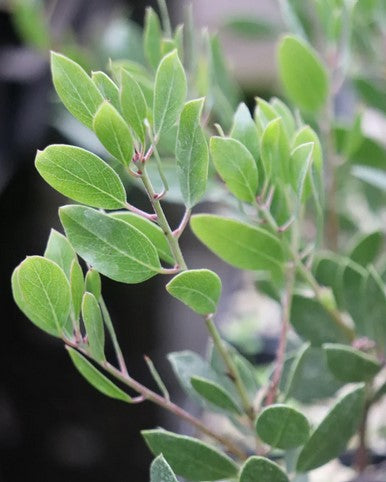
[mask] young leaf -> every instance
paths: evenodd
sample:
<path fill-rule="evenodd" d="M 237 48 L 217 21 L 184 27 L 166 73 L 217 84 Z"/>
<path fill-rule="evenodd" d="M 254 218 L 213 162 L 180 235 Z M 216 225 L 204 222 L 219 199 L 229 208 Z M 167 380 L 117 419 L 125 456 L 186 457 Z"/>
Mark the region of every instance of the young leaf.
<path fill-rule="evenodd" d="M 213 252 L 222 259 L 231 265 L 240 269 L 259 270 L 267 270 L 271 272 L 275 279 L 280 277 L 284 260 L 284 255 L 281 244 L 278 239 L 268 232 L 260 228 L 227 218 L 213 215 L 202 214 L 193 216 L 190 223 L 193 233 Z"/>
<path fill-rule="evenodd" d="M 87 271 L 85 281 L 85 290 L 93 294 L 97 301 L 99 302 L 101 295 L 101 278 L 99 273 L 95 269 L 91 268 Z"/>
<path fill-rule="evenodd" d="M 145 140 L 145 128 L 144 121 L 147 117 L 147 104 L 141 88 L 134 78 L 125 70 L 121 68 L 121 80 L 120 101 L 122 114 L 124 118 L 133 130 L 143 146 Z"/>
<path fill-rule="evenodd" d="M 105 360 L 104 348 L 105 339 L 103 319 L 99 305 L 94 295 L 88 292 L 83 294 L 82 307 L 82 316 L 85 327 L 89 347 L 91 356 L 97 361 L 101 361 Z"/>
<path fill-rule="evenodd" d="M 261 412 L 256 421 L 256 430 L 259 437 L 266 443 L 274 447 L 282 449 L 288 449 L 297 447 L 304 444 L 308 440 L 310 428 L 309 424 L 305 416 L 301 413 L 293 408 L 286 405 L 276 404 L 267 407 Z"/>
<path fill-rule="evenodd" d="M 218 450 L 203 442 L 191 437 L 179 435 L 160 429 L 144 430 L 141 433 L 151 451 L 154 455 L 162 454 L 174 472 L 179 475 L 193 481 L 200 481 L 202 480 L 211 481 L 235 477 L 237 473 L 237 465 L 227 456 Z"/>
<path fill-rule="evenodd" d="M 76 259 L 76 254 L 73 248 L 65 236 L 52 228 L 49 237 L 44 254 L 44 257 L 53 261 L 63 270 L 66 275 L 69 280 L 70 278 L 70 274 L 73 261 Z"/>
<path fill-rule="evenodd" d="M 52 335 L 60 337 L 67 327 L 71 306 L 71 299 L 69 282 L 61 268 L 57 264 L 50 260 L 39 256 L 32 256 L 25 259 L 14 271 L 12 275 L 12 286 L 13 296 L 17 305 L 24 314 L 37 326 L 41 329 Z"/>
<path fill-rule="evenodd" d="M 315 112 L 319 110 L 325 103 L 327 98 L 329 87 L 329 83 L 326 69 L 318 55 L 306 42 L 294 36 L 287 35 L 280 42 L 278 54 L 279 70 L 279 74 L 284 87 L 289 98 L 304 111 Z"/>
<path fill-rule="evenodd" d="M 210 140 L 210 151 L 215 168 L 233 195 L 242 201 L 251 202 L 255 199 L 258 183 L 258 173 L 255 161 L 248 149 L 240 142 L 232 138 L 212 137 Z"/>
<path fill-rule="evenodd" d="M 72 302 L 74 319 L 79 321 L 79 315 L 80 317 L 82 299 L 85 288 L 85 282 L 82 269 L 77 259 L 74 259 L 72 262 L 69 279 L 70 281 L 70 285 Z"/>
<path fill-rule="evenodd" d="M 144 51 L 146 59 L 154 70 L 156 70 L 158 66 L 161 59 L 161 48 L 162 34 L 160 22 L 157 14 L 151 7 L 147 7 L 145 15 L 144 28 Z"/>
<path fill-rule="evenodd" d="M 273 97 L 270 101 L 271 106 L 274 108 L 278 115 L 282 119 L 288 138 L 291 140 L 295 132 L 295 126 L 296 128 L 295 120 L 292 113 L 285 103 L 280 100 L 279 98 Z"/>
<path fill-rule="evenodd" d="M 166 286 L 167 291 L 173 296 L 181 301 L 197 313 L 201 315 L 207 315 L 216 312 L 218 303 L 221 293 L 221 281 L 218 275 L 212 271 L 205 269 L 183 271 L 173 278 Z"/>
<path fill-rule="evenodd" d="M 323 348 L 326 354 L 328 366 L 331 371 L 337 379 L 347 383 L 367 381 L 371 380 L 379 371 L 381 367 L 380 363 L 373 357 L 351 347 L 344 345 L 333 343 L 329 344 L 324 344 Z"/>
<path fill-rule="evenodd" d="M 61 100 L 72 115 L 88 127 L 92 128 L 93 118 L 99 106 L 103 101 L 103 96 L 90 78 L 80 65 L 68 58 L 52 51 L 51 56 L 51 66 L 53 82 L 56 90 Z"/>
<path fill-rule="evenodd" d="M 314 147 L 314 143 L 307 143 L 305 144 L 301 144 L 292 151 L 290 161 L 290 169 L 292 180 L 292 184 L 297 196 L 298 202 L 298 210 L 299 210 L 301 202 L 306 200 L 311 193 L 312 189 L 309 177 L 311 174 Z"/>
<path fill-rule="evenodd" d="M 381 250 L 383 241 L 383 234 L 379 230 L 374 232 L 363 236 L 358 240 L 356 240 L 356 244 L 352 248 L 349 256 L 352 260 L 360 265 L 365 267 L 369 264 L 374 263 Z"/>
<path fill-rule="evenodd" d="M 154 93 L 153 113 L 155 136 L 158 139 L 163 134 L 167 132 L 177 121 L 179 115 L 183 107 L 187 91 L 187 81 L 183 67 L 178 57 L 177 51 L 175 50 L 163 58 L 158 67 L 155 80 Z"/>
<path fill-rule="evenodd" d="M 69 347 L 66 347 L 74 365 L 79 372 L 96 390 L 109 397 L 129 403 L 132 401 L 131 397 L 118 387 L 114 383 L 98 370 L 82 355 L 74 349 Z"/>
<path fill-rule="evenodd" d="M 293 149 L 303 144 L 312 143 L 314 144 L 313 159 L 313 167 L 315 168 L 316 172 L 320 173 L 322 169 L 323 165 L 323 160 L 322 149 L 318 135 L 316 133 L 310 126 L 306 125 L 299 130 L 296 134 L 293 143 Z"/>
<path fill-rule="evenodd" d="M 208 174 L 209 153 L 205 136 L 200 123 L 201 114 L 204 103 L 204 98 L 193 100 L 185 104 L 181 114 L 178 130 L 175 155 L 177 163 L 179 184 L 181 192 L 185 204 L 189 209 L 199 202 L 205 193 Z"/>
<path fill-rule="evenodd" d="M 288 140 L 281 118 L 276 118 L 268 123 L 262 134 L 261 141 L 261 158 L 265 173 L 267 178 L 269 178 L 274 182 L 280 179 L 287 183 L 290 181 L 289 168 L 289 163 L 290 153 Z"/>
<path fill-rule="evenodd" d="M 156 249 L 146 236 L 137 229 L 118 219 L 113 218 L 108 215 L 83 206 L 69 205 L 59 209 L 60 218 L 69 239 L 77 252 L 86 262 L 94 267 L 97 271 L 114 280 L 127 283 L 138 283 L 150 278 L 160 271 L 161 267 Z"/>
<path fill-rule="evenodd" d="M 95 207 L 107 209 L 116 209 L 124 207 L 126 200 L 126 195 L 124 187 L 119 177 L 112 168 L 96 155 L 81 148 L 65 145 L 51 145 L 42 151 L 38 151 L 35 161 L 36 168 L 48 184 L 62 194 L 76 201 Z"/>
<path fill-rule="evenodd" d="M 346 333 L 324 309 L 318 302 L 311 298 L 304 297 L 300 295 L 295 295 L 292 300 L 291 315 L 291 323 L 297 333 L 303 338 L 309 341 L 316 346 L 330 342 L 338 342 L 345 343 L 349 342 Z"/>
<path fill-rule="evenodd" d="M 226 390 L 220 385 L 212 381 L 202 377 L 198 376 L 193 376 L 191 379 L 191 384 L 194 390 L 201 396 L 210 403 L 218 407 L 223 410 L 233 413 L 237 414 L 241 414 L 241 411 L 237 404 Z"/>
<path fill-rule="evenodd" d="M 105 100 L 111 103 L 118 111 L 120 110 L 119 93 L 119 89 L 117 85 L 112 81 L 108 75 L 101 71 L 92 72 L 91 78 L 103 96 Z"/>
<path fill-rule="evenodd" d="M 93 128 L 97 136 L 106 149 L 118 160 L 127 167 L 130 163 L 134 153 L 134 148 L 131 133 L 129 127 L 116 109 L 112 105 L 105 101 L 98 110 L 94 118 Z"/>
<path fill-rule="evenodd" d="M 297 471 L 302 472 L 307 472 L 323 465 L 341 454 L 348 442 L 355 432 L 359 424 L 361 419 L 365 401 L 365 393 L 364 386 L 360 385 L 353 389 L 339 400 L 332 408 L 315 430 L 308 441 L 304 446 L 299 456 L 297 463 Z"/>
<path fill-rule="evenodd" d="M 161 454 L 155 458 L 151 465 L 150 472 L 150 482 L 178 482 L 170 466 L 166 461 L 162 454 Z"/>
<path fill-rule="evenodd" d="M 150 240 L 157 250 L 159 257 L 169 264 L 173 264 L 175 263 L 173 255 L 166 237 L 162 230 L 159 226 L 139 215 L 129 212 L 117 212 L 110 215 L 117 219 L 119 219 L 127 223 L 136 228 Z"/>
<path fill-rule="evenodd" d="M 259 158 L 259 143 L 258 134 L 255 123 L 252 118 L 250 112 L 248 108 L 244 103 L 240 103 L 234 115 L 233 121 L 233 125 L 230 133 L 230 137 L 237 140 L 243 144 L 249 151 L 252 155 L 256 162 Z"/>
<path fill-rule="evenodd" d="M 239 482 L 289 482 L 288 478 L 281 468 L 275 463 L 267 458 L 258 456 L 251 456 L 242 466 L 239 478 Z"/>

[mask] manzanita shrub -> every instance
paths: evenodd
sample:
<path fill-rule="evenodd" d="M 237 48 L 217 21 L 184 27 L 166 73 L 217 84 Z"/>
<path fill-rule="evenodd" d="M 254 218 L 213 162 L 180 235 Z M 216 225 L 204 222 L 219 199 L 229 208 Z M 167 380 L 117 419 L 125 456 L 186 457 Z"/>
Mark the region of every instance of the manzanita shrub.
<path fill-rule="evenodd" d="M 163 7 L 163 29 L 155 11 L 147 9 L 144 33 L 144 50 L 149 66 L 123 60 L 109 63 L 109 74 L 94 71 L 91 76 L 72 60 L 54 51 L 51 57 L 52 78 L 58 96 L 71 114 L 95 133 L 105 149 L 109 163 L 85 149 L 68 145 L 51 145 L 36 154 L 36 169 L 49 185 L 76 203 L 58 209 L 64 233 L 52 230 L 43 256 L 29 256 L 15 269 L 12 278 L 13 295 L 18 306 L 37 327 L 62 340 L 75 367 L 88 382 L 103 394 L 128 404 L 150 401 L 176 415 L 196 428 L 196 438 L 158 428 L 141 432 L 155 458 L 150 471 L 151 482 L 175 482 L 178 476 L 197 481 L 232 480 L 243 482 L 279 482 L 307 480 L 305 474 L 342 455 L 350 441 L 357 450 L 356 464 L 361 471 L 367 464 L 365 429 L 368 412 L 386 393 L 385 385 L 379 382 L 386 355 L 386 309 L 384 280 L 375 267 L 383 236 L 379 231 L 364 235 L 347 252 L 327 251 L 323 242 L 324 218 L 327 213 L 327 245 L 336 248 L 339 234 L 336 185 L 338 151 L 343 165 L 364 140 L 357 120 L 352 128 L 337 128 L 334 123 L 334 72 L 304 38 L 291 33 L 280 38 L 278 49 L 279 75 L 291 107 L 276 97 L 268 101 L 257 98 L 253 116 L 244 103 L 237 104 L 238 89 L 228 74 L 217 37 L 205 33 L 195 40 L 190 26 L 173 30 Z M 125 284 L 141 283 L 157 275 L 165 277 L 165 296 L 175 297 L 199 315 L 208 330 L 212 343 L 206 359 L 188 350 L 168 355 L 171 366 L 185 392 L 206 411 L 218 413 L 234 427 L 225 433 L 222 422 L 215 426 L 205 423 L 171 401 L 167 389 L 150 358 L 146 361 L 160 391 L 149 390 L 128 370 L 102 292 L 100 275 Z M 237 269 L 246 270 L 256 281 L 256 289 L 281 305 L 281 330 L 276 360 L 263 383 L 257 377 L 255 367 L 223 339 L 214 322 L 222 288 L 220 276 L 207 269 L 188 269 L 179 240 L 188 225 L 198 240 L 224 261 Z M 179 226 L 171 227 L 162 206 L 167 197 L 170 189 L 179 188 L 185 212 Z M 149 210 L 145 212 L 127 202 L 125 186 L 130 178 L 148 194 Z M 311 425 L 305 407 L 311 403 L 337 397 L 320 423 Z M 344 9 L 344 2 L 334 2 L 333 10 L 324 9 L 323 25 L 337 25 L 336 9 Z M 201 201 L 215 201 L 212 213 L 191 214 L 192 209 Z M 344 33 L 338 27 L 329 32 L 328 41 L 337 46 Z M 114 345 L 116 360 L 105 359 L 105 336 Z M 288 349 L 287 336 L 295 331 L 298 340 Z"/>

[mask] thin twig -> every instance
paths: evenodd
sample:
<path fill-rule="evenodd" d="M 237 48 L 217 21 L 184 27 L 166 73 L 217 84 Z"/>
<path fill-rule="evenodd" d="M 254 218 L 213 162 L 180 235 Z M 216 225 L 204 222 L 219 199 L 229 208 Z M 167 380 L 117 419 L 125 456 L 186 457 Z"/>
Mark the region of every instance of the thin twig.
<path fill-rule="evenodd" d="M 154 213 L 154 214 L 147 213 L 144 211 L 134 206 L 127 202 L 125 204 L 126 209 L 143 217 L 151 221 L 157 221 L 157 214 Z"/>
<path fill-rule="evenodd" d="M 191 209 L 187 208 L 186 209 L 184 215 L 182 219 L 178 228 L 173 231 L 173 235 L 177 240 L 181 236 L 185 229 L 189 221 L 191 213 Z"/>

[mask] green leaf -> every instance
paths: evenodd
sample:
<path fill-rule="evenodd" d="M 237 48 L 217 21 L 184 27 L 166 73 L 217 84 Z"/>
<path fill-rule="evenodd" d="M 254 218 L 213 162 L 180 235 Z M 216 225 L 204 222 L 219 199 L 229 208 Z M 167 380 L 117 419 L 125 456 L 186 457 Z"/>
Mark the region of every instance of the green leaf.
<path fill-rule="evenodd" d="M 80 65 L 68 58 L 55 52 L 51 52 L 51 66 L 53 82 L 56 90 L 61 100 L 72 115 L 88 127 L 92 128 L 93 118 L 99 106 L 103 101 L 103 96 L 90 78 Z"/>
<path fill-rule="evenodd" d="M 162 453 L 168 463 L 174 472 L 179 475 L 193 481 L 199 481 L 203 480 L 208 481 L 220 480 L 226 478 L 235 477 L 237 473 L 237 465 L 227 456 L 221 452 L 207 444 L 191 437 L 179 435 L 161 429 L 143 430 L 141 433 L 154 456 Z"/>
<path fill-rule="evenodd" d="M 239 482 L 289 482 L 288 478 L 281 468 L 275 463 L 267 458 L 258 456 L 251 456 L 242 466 L 239 478 Z"/>
<path fill-rule="evenodd" d="M 129 128 L 125 121 L 116 109 L 112 105 L 105 101 L 98 110 L 94 118 L 93 128 L 97 136 L 106 149 L 118 160 L 127 167 L 130 163 L 134 153 L 134 148 L 131 133 Z"/>
<path fill-rule="evenodd" d="M 162 230 L 159 226 L 139 215 L 129 212 L 117 212 L 110 215 L 117 219 L 119 219 L 127 223 L 136 228 L 150 240 L 157 250 L 160 258 L 172 265 L 175 263 L 173 255 L 166 237 Z"/>
<path fill-rule="evenodd" d="M 369 105 L 386 113 L 386 89 L 383 80 L 378 81 L 359 77 L 354 79 L 354 84 L 355 88 L 365 102 Z"/>
<path fill-rule="evenodd" d="M 191 377 L 191 384 L 194 390 L 201 396 L 210 403 L 218 407 L 223 410 L 237 414 L 241 414 L 241 411 L 237 404 L 230 394 L 220 385 L 212 381 L 202 377 L 196 376 Z"/>
<path fill-rule="evenodd" d="M 386 354 L 386 300 L 385 285 L 380 277 L 373 267 L 369 267 L 369 272 L 364 285 L 363 291 L 365 303 L 364 307 L 365 325 L 366 336 L 372 340 L 374 340 L 378 347 Z"/>
<path fill-rule="evenodd" d="M 270 121 L 271 121 L 280 117 L 276 111 L 270 103 L 263 99 L 259 97 L 255 97 L 256 107 L 254 112 L 254 116 L 257 129 L 260 136 Z"/>
<path fill-rule="evenodd" d="M 166 286 L 167 291 L 173 296 L 181 301 L 197 313 L 201 315 L 208 315 L 216 312 L 218 303 L 221 293 L 221 281 L 218 275 L 212 271 L 204 269 L 183 271 L 173 278 Z"/>
<path fill-rule="evenodd" d="M 301 39 L 294 36 L 287 35 L 283 37 L 279 45 L 278 55 L 279 73 L 282 82 L 288 96 L 295 104 L 305 111 L 312 112 L 316 112 L 325 104 L 328 94 L 329 86 L 329 82 L 326 69 L 318 55 L 311 46 Z"/>
<path fill-rule="evenodd" d="M 234 115 L 232 128 L 230 133 L 230 137 L 237 140 L 243 144 L 249 151 L 252 155 L 256 162 L 259 158 L 259 153 L 260 149 L 259 144 L 258 134 L 255 123 L 252 117 L 248 108 L 244 103 L 240 103 Z"/>
<path fill-rule="evenodd" d="M 299 456 L 296 469 L 300 472 L 306 472 L 321 466 L 340 455 L 355 432 L 361 420 L 365 401 L 365 392 L 363 384 L 353 389 L 339 400 L 332 408 L 315 430 L 308 441 L 303 448 Z"/>
<path fill-rule="evenodd" d="M 303 338 L 310 341 L 312 345 L 318 346 L 324 343 L 333 342 L 349 343 L 346 333 L 324 309 L 316 300 L 299 295 L 295 295 L 292 300 L 291 315 L 291 323 L 297 333 Z"/>
<path fill-rule="evenodd" d="M 232 138 L 212 137 L 210 140 L 210 151 L 214 165 L 221 178 L 223 179 L 227 187 L 232 193 L 236 197 L 242 201 L 251 202 L 255 199 L 258 183 L 258 173 L 255 160 L 252 155 L 245 146 L 238 141 Z"/>
<path fill-rule="evenodd" d="M 97 271 L 114 280 L 127 283 L 138 283 L 148 279 L 161 271 L 161 267 L 156 249 L 146 236 L 137 229 L 121 220 L 112 218 L 108 215 L 86 207 L 71 205 L 59 209 L 60 218 L 69 239 L 77 252 L 86 262 L 94 267 Z"/>
<path fill-rule="evenodd" d="M 160 22 L 159 18 L 156 12 L 150 7 L 148 7 L 145 14 L 144 29 L 144 51 L 146 59 L 152 68 L 156 70 L 158 66 L 161 59 L 161 48 L 162 34 Z"/>
<path fill-rule="evenodd" d="M 301 413 L 293 408 L 286 405 L 276 404 L 267 407 L 261 412 L 256 421 L 255 425 L 258 436 L 266 443 L 274 447 L 282 449 L 288 449 L 297 447 L 304 444 L 307 440 L 309 436 L 310 427 L 306 417 Z"/>
<path fill-rule="evenodd" d="M 209 154 L 206 139 L 200 121 L 204 102 L 204 98 L 187 102 L 182 111 L 179 124 L 175 151 L 178 171 L 178 176 L 181 192 L 185 205 L 190 208 L 197 204 L 201 199 L 205 193 L 208 174 Z"/>
<path fill-rule="evenodd" d="M 59 266 L 51 260 L 38 256 L 32 256 L 25 259 L 14 271 L 12 275 L 12 286 L 13 296 L 17 305 L 24 314 L 38 327 L 52 335 L 60 337 L 67 325 L 71 307 L 71 301 L 70 286 L 65 274 Z"/>
<path fill-rule="evenodd" d="M 344 303 L 347 310 L 351 316 L 355 324 L 356 330 L 359 335 L 366 336 L 368 330 L 367 321 L 369 319 L 366 313 L 365 305 L 364 290 L 367 273 L 366 270 L 359 265 L 351 261 L 350 261 L 345 268 L 343 274 L 343 283 L 342 281 Z"/>
<path fill-rule="evenodd" d="M 82 355 L 74 349 L 69 347 L 66 347 L 74 365 L 79 372 L 96 390 L 109 397 L 129 403 L 132 401 L 131 397 L 118 387 L 114 383 L 98 370 Z"/>
<path fill-rule="evenodd" d="M 225 21 L 225 27 L 230 30 L 234 33 L 241 37 L 248 39 L 255 40 L 259 40 L 272 37 L 277 33 L 278 27 L 275 25 L 267 21 L 257 17 L 255 18 L 247 16 L 239 16 L 235 17 L 233 16 Z"/>
<path fill-rule="evenodd" d="M 192 216 L 190 224 L 194 234 L 213 252 L 222 259 L 236 268 L 254 270 L 265 270 L 270 271 L 275 279 L 280 278 L 282 271 L 282 267 L 284 260 L 284 255 L 281 244 L 278 239 L 268 232 L 260 228 L 251 226 L 247 224 L 227 218 L 213 215 L 207 215 L 204 214 Z"/>
<path fill-rule="evenodd" d="M 85 327 L 90 353 L 93 358 L 98 361 L 105 361 L 104 347 L 105 341 L 104 325 L 101 311 L 97 300 L 92 293 L 87 292 L 83 294 L 82 307 L 82 316 Z"/>
<path fill-rule="evenodd" d="M 337 379 L 347 383 L 370 381 L 380 370 L 381 366 L 375 358 L 351 347 L 333 343 L 335 344 L 324 344 L 323 347 L 326 353 L 328 366 L 331 371 Z"/>
<path fill-rule="evenodd" d="M 293 149 L 303 144 L 308 143 L 314 143 L 313 161 L 313 165 L 316 171 L 319 173 L 322 171 L 323 165 L 323 157 L 321 144 L 318 136 L 314 130 L 310 126 L 306 125 L 297 131 L 295 137 L 293 141 Z"/>
<path fill-rule="evenodd" d="M 272 106 L 282 120 L 288 137 L 290 139 L 292 139 L 295 132 L 296 123 L 293 115 L 291 111 L 284 102 L 282 102 L 279 98 L 273 97 L 270 101 L 271 106 Z"/>
<path fill-rule="evenodd" d="M 292 184 L 298 200 L 298 206 L 297 211 L 301 210 L 300 209 L 301 202 L 306 200 L 311 193 L 312 189 L 309 177 L 311 174 L 314 147 L 314 143 L 308 143 L 304 144 L 301 144 L 292 151 L 290 161 L 290 167 L 292 178 Z"/>
<path fill-rule="evenodd" d="M 343 275 L 346 265 L 346 259 L 332 252 L 321 252 L 316 259 L 315 268 L 315 277 L 319 284 L 331 288 L 337 305 L 342 310 L 344 306 L 343 289 Z"/>
<path fill-rule="evenodd" d="M 361 236 L 359 240 L 356 240 L 355 244 L 352 248 L 350 252 L 349 257 L 355 262 L 364 267 L 365 267 L 369 264 L 373 264 L 375 261 L 381 250 L 383 242 L 383 234 L 379 231 L 375 231 L 375 232 Z"/>
<path fill-rule="evenodd" d="M 177 49 L 164 57 L 160 63 L 156 74 L 154 92 L 153 114 L 155 135 L 158 138 L 169 130 L 176 122 L 184 104 L 187 91 L 187 81 L 183 67 L 178 57 Z"/>
<path fill-rule="evenodd" d="M 69 280 L 70 278 L 70 274 L 73 261 L 76 259 L 76 254 L 73 248 L 70 243 L 65 236 L 54 229 L 51 229 L 50 235 L 47 244 L 44 254 L 44 257 L 53 261 L 63 270 L 66 275 Z"/>
<path fill-rule="evenodd" d="M 70 281 L 70 285 L 72 301 L 74 319 L 78 321 L 80 316 L 82 299 L 85 288 L 85 282 L 82 269 L 76 258 L 72 262 L 69 279 Z"/>
<path fill-rule="evenodd" d="M 119 91 L 118 87 L 108 75 L 101 71 L 92 72 L 91 78 L 103 96 L 105 100 L 111 103 L 118 111 L 120 110 Z"/>
<path fill-rule="evenodd" d="M 122 114 L 124 118 L 133 130 L 143 146 L 145 142 L 145 128 L 144 121 L 147 117 L 147 104 L 141 88 L 134 78 L 125 70 L 121 70 L 121 80 L 120 101 Z"/>
<path fill-rule="evenodd" d="M 178 482 L 171 468 L 164 458 L 162 454 L 161 454 L 152 462 L 150 470 L 150 482 Z"/>
<path fill-rule="evenodd" d="M 384 169 L 381 169 L 370 167 L 363 165 L 355 165 L 351 171 L 352 175 L 362 181 L 367 183 L 371 186 L 375 187 L 385 192 L 386 192 L 386 173 Z"/>
<path fill-rule="evenodd" d="M 289 172 L 289 166 L 290 152 L 288 140 L 281 118 L 276 118 L 268 123 L 262 134 L 261 141 L 261 158 L 265 173 L 267 178 L 271 179 L 272 182 L 276 183 L 280 179 L 288 183 L 290 179 Z"/>
<path fill-rule="evenodd" d="M 101 295 L 101 278 L 99 273 L 95 269 L 91 268 L 87 271 L 85 281 L 85 288 L 88 292 L 93 294 L 97 301 L 99 302 Z"/>
<path fill-rule="evenodd" d="M 78 202 L 105 209 L 116 209 L 124 207 L 126 200 L 126 193 L 122 183 L 115 171 L 96 155 L 81 148 L 65 145 L 51 145 L 42 151 L 38 151 L 35 161 L 36 168 L 48 184 L 62 194 Z"/>

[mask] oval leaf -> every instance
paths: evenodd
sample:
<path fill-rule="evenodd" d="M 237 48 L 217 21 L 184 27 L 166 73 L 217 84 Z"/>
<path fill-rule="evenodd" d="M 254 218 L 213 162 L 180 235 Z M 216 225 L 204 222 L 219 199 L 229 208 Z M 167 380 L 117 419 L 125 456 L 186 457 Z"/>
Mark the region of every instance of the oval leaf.
<path fill-rule="evenodd" d="M 150 482 L 178 482 L 171 468 L 164 458 L 162 454 L 161 454 L 152 462 L 150 470 Z"/>
<path fill-rule="evenodd" d="M 294 448 L 304 444 L 308 440 L 310 428 L 309 424 L 305 416 L 295 409 L 285 405 L 278 404 L 267 407 L 261 412 L 256 421 L 256 429 L 257 433 L 262 440 L 273 447 L 284 449 Z"/>
<path fill-rule="evenodd" d="M 119 93 L 119 89 L 117 85 L 105 73 L 101 71 L 92 72 L 91 78 L 105 99 L 113 105 L 118 111 L 120 110 Z"/>
<path fill-rule="evenodd" d="M 217 306 L 221 293 L 221 281 L 217 274 L 209 270 L 202 269 L 200 270 L 191 270 L 182 272 L 173 278 L 166 286 L 167 291 L 173 296 L 181 301 L 199 314 L 204 315 L 210 314 L 216 312 Z"/>
<path fill-rule="evenodd" d="M 162 453 L 172 469 L 176 474 L 193 481 L 211 481 L 234 477 L 237 475 L 237 465 L 227 456 L 221 452 L 207 444 L 191 437 L 179 435 L 160 429 L 153 430 L 145 430 L 141 432 L 147 444 L 154 455 L 158 455 Z"/>
<path fill-rule="evenodd" d="M 178 175 L 181 192 L 185 204 L 189 209 L 199 202 L 205 193 L 208 173 L 209 154 L 205 136 L 201 126 L 200 121 L 204 99 L 197 99 L 186 103 L 182 111 L 177 135 L 176 152 L 175 150 L 178 171 Z"/>
<path fill-rule="evenodd" d="M 95 207 L 107 209 L 118 209 L 124 207 L 126 200 L 126 195 L 124 187 L 119 177 L 112 168 L 96 155 L 84 149 L 73 146 L 63 145 L 51 145 L 42 151 L 38 151 L 35 161 L 36 168 L 45 181 L 60 193 L 78 202 Z"/>
<path fill-rule="evenodd" d="M 275 278 L 280 277 L 282 270 L 282 265 L 284 258 L 282 247 L 278 239 L 263 229 L 251 226 L 247 224 L 227 218 L 211 215 L 194 215 L 191 220 L 191 227 L 195 235 L 212 251 L 219 257 L 233 266 L 241 269 L 258 270 L 269 270 Z"/>
<path fill-rule="evenodd" d="M 336 403 L 312 434 L 310 438 L 300 453 L 297 463 L 297 470 L 300 472 L 306 472 L 314 469 L 328 462 L 342 453 L 348 442 L 355 432 L 361 420 L 365 401 L 365 391 L 363 385 L 355 388 L 348 393 Z"/>
<path fill-rule="evenodd" d="M 287 476 L 277 464 L 266 458 L 257 456 L 252 456 L 246 461 L 242 467 L 239 479 L 239 482 L 290 482 Z"/>
<path fill-rule="evenodd" d="M 103 374 L 98 370 L 82 355 L 74 349 L 69 347 L 66 347 L 74 365 L 79 372 L 96 390 L 109 397 L 129 403 L 132 401 L 131 397 L 113 383 Z"/>
<path fill-rule="evenodd" d="M 77 252 L 86 262 L 94 267 L 97 271 L 114 280 L 127 283 L 138 283 L 147 279 L 160 272 L 161 268 L 157 252 L 152 243 L 139 230 L 120 220 L 112 218 L 108 215 L 83 206 L 66 206 L 61 208 L 59 212 L 61 221 L 68 237 Z"/>
<path fill-rule="evenodd" d="M 44 257 L 53 261 L 63 270 L 69 280 L 70 274 L 73 261 L 76 260 L 76 254 L 73 248 L 65 236 L 52 228 L 50 234 L 44 254 Z"/>
<path fill-rule="evenodd" d="M 93 118 L 99 106 L 103 101 L 103 96 L 90 78 L 80 65 L 68 58 L 55 52 L 51 52 L 51 66 L 53 82 L 57 93 L 63 103 L 72 115 L 88 127 L 92 129 Z"/>
<path fill-rule="evenodd" d="M 106 149 L 118 160 L 124 165 L 128 166 L 132 159 L 134 152 L 133 143 L 129 127 L 116 109 L 112 105 L 107 102 L 103 102 L 94 117 L 93 126 L 94 130 L 97 136 Z"/>
<path fill-rule="evenodd" d="M 294 36 L 287 35 L 281 41 L 279 45 L 278 57 L 279 67 L 279 75 L 289 98 L 304 111 L 314 112 L 319 110 L 325 103 L 328 95 L 329 85 L 327 73 L 326 69 L 321 60 L 311 46 L 302 40 Z"/>
<path fill-rule="evenodd" d="M 241 411 L 237 404 L 224 388 L 212 381 L 202 377 L 196 376 L 191 377 L 191 384 L 195 391 L 206 400 L 210 403 L 218 407 L 223 410 L 231 412 L 237 414 L 241 414 Z"/>
<path fill-rule="evenodd" d="M 14 271 L 12 277 L 12 286 L 13 296 L 20 310 L 38 327 L 52 335 L 61 336 L 62 332 L 66 330 L 71 308 L 71 298 L 69 282 L 61 268 L 57 264 L 50 260 L 39 256 L 33 256 L 25 259 Z"/>
<path fill-rule="evenodd" d="M 95 360 L 100 361 L 105 360 L 104 349 L 105 340 L 104 325 L 101 311 L 98 303 L 94 295 L 86 291 L 83 296 L 82 305 L 82 316 L 85 327 L 90 354 Z"/>
<path fill-rule="evenodd" d="M 178 57 L 177 49 L 164 57 L 160 63 L 156 74 L 154 92 L 153 114 L 155 134 L 156 138 L 159 138 L 161 134 L 165 133 L 175 124 L 182 109 L 185 100 L 187 89 L 187 83 L 185 73 L 182 65 Z"/>
<path fill-rule="evenodd" d="M 251 202 L 255 199 L 258 183 L 258 173 L 255 160 L 252 155 L 245 146 L 238 141 L 232 138 L 212 137 L 210 140 L 210 151 L 214 165 L 221 178 L 223 179 L 227 187 L 232 193 L 236 197 L 242 201 Z"/>
<path fill-rule="evenodd" d="M 335 344 L 326 344 L 322 346 L 326 354 L 328 366 L 331 371 L 337 379 L 347 383 L 367 381 L 372 379 L 377 374 L 382 367 L 376 359 L 362 352 L 351 347 L 333 343 Z"/>
<path fill-rule="evenodd" d="M 147 116 L 147 106 L 145 98 L 140 86 L 126 70 L 122 69 L 121 72 L 121 81 L 120 102 L 123 116 L 135 133 L 142 144 L 145 142 L 145 128 L 144 121 Z"/>

